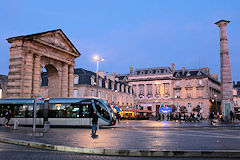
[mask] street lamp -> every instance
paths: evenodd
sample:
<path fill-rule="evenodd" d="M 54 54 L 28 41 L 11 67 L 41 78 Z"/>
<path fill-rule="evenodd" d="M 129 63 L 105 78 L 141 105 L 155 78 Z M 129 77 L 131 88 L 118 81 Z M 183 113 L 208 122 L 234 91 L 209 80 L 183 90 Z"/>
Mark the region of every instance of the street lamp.
<path fill-rule="evenodd" d="M 96 97 L 98 97 L 98 82 L 99 84 L 98 79 L 98 69 L 99 61 L 104 61 L 104 59 L 102 58 L 97 57 L 99 56 L 95 56 L 94 55 L 93 60 L 97 62 L 97 66 L 96 77 L 96 88 L 97 86 L 96 93 Z"/>

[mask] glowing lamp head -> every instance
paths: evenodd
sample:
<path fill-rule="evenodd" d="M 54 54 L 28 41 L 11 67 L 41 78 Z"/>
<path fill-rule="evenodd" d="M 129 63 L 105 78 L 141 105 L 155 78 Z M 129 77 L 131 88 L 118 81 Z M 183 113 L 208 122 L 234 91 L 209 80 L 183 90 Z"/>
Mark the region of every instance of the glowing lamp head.
<path fill-rule="evenodd" d="M 98 62 L 99 58 L 98 56 L 94 56 L 93 58 L 96 62 L 97 60 Z"/>

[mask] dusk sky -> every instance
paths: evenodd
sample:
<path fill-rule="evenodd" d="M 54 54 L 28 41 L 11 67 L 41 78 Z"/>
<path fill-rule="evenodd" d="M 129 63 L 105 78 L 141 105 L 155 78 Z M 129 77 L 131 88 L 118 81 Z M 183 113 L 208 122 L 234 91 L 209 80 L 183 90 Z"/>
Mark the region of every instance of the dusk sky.
<path fill-rule="evenodd" d="M 96 72 L 96 63 L 92 59 L 93 55 L 98 55 L 106 60 L 100 63 L 100 69 L 110 73 L 115 72 L 118 74 L 125 73 L 129 73 L 129 67 L 131 66 L 135 69 L 157 67 L 171 67 L 171 63 L 175 63 L 177 69 L 181 69 L 182 65 L 187 69 L 194 69 L 204 67 L 209 67 L 211 73 L 218 73 L 220 80 L 220 48 L 219 29 L 214 23 L 222 19 L 231 21 L 227 27 L 228 40 L 233 79 L 235 81 L 240 81 L 240 69 L 239 65 L 240 57 L 240 0 L 134 0 L 78 0 L 74 1 L 48 0 L 30 1 L 10 0 L 1 0 L 0 3 L 0 74 L 7 75 L 9 62 L 10 46 L 6 39 L 10 37 L 32 34 L 57 29 L 61 29 L 72 42 L 82 55 L 76 59 L 76 68 L 79 67 Z"/>

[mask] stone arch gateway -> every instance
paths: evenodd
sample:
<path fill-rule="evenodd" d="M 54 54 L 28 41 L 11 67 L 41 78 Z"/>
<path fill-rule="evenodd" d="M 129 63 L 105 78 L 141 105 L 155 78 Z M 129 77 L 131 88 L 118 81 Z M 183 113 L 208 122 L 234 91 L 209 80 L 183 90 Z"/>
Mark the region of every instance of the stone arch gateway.
<path fill-rule="evenodd" d="M 71 42 L 62 31 L 61 28 L 57 30 L 49 31 L 40 33 L 23 36 L 14 37 L 7 39 L 10 44 L 11 42 L 10 55 L 10 61 L 9 68 L 8 81 L 7 98 L 29 98 L 32 94 L 37 95 L 41 95 L 40 88 L 41 78 L 41 74 L 42 68 L 46 68 L 48 72 L 49 76 L 49 80 L 48 91 L 47 97 L 73 97 L 73 83 L 74 73 L 75 59 L 81 55 Z"/>

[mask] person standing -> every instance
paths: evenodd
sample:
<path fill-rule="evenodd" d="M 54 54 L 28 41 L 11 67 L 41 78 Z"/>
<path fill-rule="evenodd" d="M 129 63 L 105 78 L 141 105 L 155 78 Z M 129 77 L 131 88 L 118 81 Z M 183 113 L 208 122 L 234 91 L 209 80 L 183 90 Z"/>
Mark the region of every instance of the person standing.
<path fill-rule="evenodd" d="M 120 119 L 121 117 L 119 112 L 117 112 L 117 118 L 118 124 L 120 121 Z"/>
<path fill-rule="evenodd" d="M 213 125 L 214 113 L 212 111 L 209 116 L 209 117 L 211 124 L 212 125 Z"/>
<path fill-rule="evenodd" d="M 230 113 L 230 118 L 232 122 L 234 119 L 234 114 L 231 110 Z"/>
<path fill-rule="evenodd" d="M 96 136 L 97 125 L 98 121 L 98 116 L 96 111 L 93 112 L 92 126 L 92 136 Z"/>
<path fill-rule="evenodd" d="M 5 115 L 6 117 L 7 123 L 4 125 L 7 127 L 9 127 L 9 122 L 11 118 L 11 114 L 12 114 L 10 109 L 8 113 L 8 110 Z"/>

